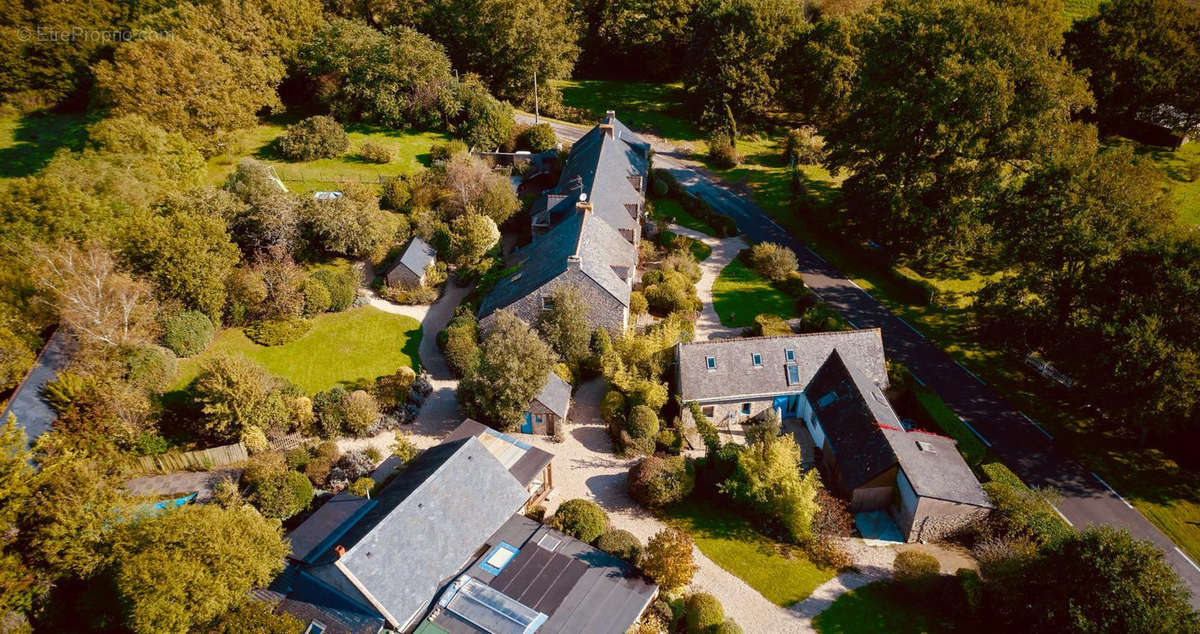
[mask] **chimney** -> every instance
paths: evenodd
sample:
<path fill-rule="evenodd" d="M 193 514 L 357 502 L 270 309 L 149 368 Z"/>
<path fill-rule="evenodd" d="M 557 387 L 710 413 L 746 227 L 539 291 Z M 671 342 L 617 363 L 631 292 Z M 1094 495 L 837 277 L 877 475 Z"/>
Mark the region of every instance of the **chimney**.
<path fill-rule="evenodd" d="M 345 547 L 339 544 L 335 546 L 334 550 L 336 554 L 339 559 L 345 555 L 346 551 Z"/>
<path fill-rule="evenodd" d="M 590 202 L 581 201 L 576 203 L 576 209 L 581 213 L 586 214 L 591 212 L 593 208 Z"/>
<path fill-rule="evenodd" d="M 604 123 L 599 125 L 603 135 L 610 138 L 614 138 L 614 128 L 612 124 Z"/>
<path fill-rule="evenodd" d="M 606 111 L 605 122 L 612 123 L 616 118 L 614 109 Z"/>
<path fill-rule="evenodd" d="M 578 270 L 581 268 L 581 264 L 582 260 L 580 255 L 575 254 L 567 257 L 567 266 L 569 270 Z"/>

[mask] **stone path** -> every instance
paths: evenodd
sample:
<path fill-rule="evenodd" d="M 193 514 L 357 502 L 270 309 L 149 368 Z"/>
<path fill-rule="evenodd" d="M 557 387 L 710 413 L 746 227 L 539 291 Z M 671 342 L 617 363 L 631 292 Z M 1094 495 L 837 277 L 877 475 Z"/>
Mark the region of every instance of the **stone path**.
<path fill-rule="evenodd" d="M 701 340 L 737 336 L 741 334 L 741 329 L 722 326 L 719 318 L 713 307 L 712 298 L 713 285 L 722 270 L 735 259 L 740 251 L 749 247 L 741 237 L 718 239 L 698 231 L 672 224 L 668 229 L 677 234 L 686 236 L 702 242 L 712 248 L 712 254 L 700 264 L 702 276 L 696 286 L 697 294 L 703 305 L 701 312 L 695 323 L 695 339 Z"/>

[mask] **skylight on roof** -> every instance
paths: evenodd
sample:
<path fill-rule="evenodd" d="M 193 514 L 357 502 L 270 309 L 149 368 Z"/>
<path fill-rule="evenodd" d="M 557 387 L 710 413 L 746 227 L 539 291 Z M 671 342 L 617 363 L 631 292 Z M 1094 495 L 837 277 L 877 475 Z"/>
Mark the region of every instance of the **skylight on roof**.
<path fill-rule="evenodd" d="M 520 549 L 501 541 L 488 555 L 479 565 L 481 569 L 491 574 L 496 575 L 500 573 L 516 555 Z"/>
<path fill-rule="evenodd" d="M 706 359 L 706 367 L 710 370 L 714 370 L 716 365 L 715 357 L 709 355 Z"/>
<path fill-rule="evenodd" d="M 936 450 L 933 444 L 925 441 L 915 441 L 920 451 L 925 452 L 932 453 L 936 453 Z"/>
<path fill-rule="evenodd" d="M 446 609 L 461 618 L 487 632 L 498 634 L 516 634 L 536 631 L 546 620 L 548 616 L 531 608 L 473 578 L 467 578 L 446 604 Z"/>
<path fill-rule="evenodd" d="M 762 359 L 761 355 L 757 353 L 752 353 L 752 362 L 754 367 L 762 367 Z"/>
<path fill-rule="evenodd" d="M 793 349 L 785 349 L 785 355 L 786 361 L 790 362 L 795 360 L 795 354 Z"/>
<path fill-rule="evenodd" d="M 799 384 L 798 366 L 794 364 L 785 365 L 787 385 L 791 386 Z"/>

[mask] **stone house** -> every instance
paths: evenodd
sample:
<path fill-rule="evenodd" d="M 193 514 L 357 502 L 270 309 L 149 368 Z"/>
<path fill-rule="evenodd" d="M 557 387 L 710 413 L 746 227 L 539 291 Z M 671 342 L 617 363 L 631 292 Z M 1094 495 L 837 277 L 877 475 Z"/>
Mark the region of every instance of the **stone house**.
<path fill-rule="evenodd" d="M 427 268 L 436 262 L 436 251 L 427 243 L 419 237 L 413 237 L 401 255 L 394 263 L 385 276 L 386 283 L 390 286 L 416 287 L 424 284 Z"/>
<path fill-rule="evenodd" d="M 507 309 L 531 324 L 550 304 L 550 295 L 564 284 L 578 288 L 589 305 L 588 322 L 592 327 L 621 332 L 628 323 L 629 294 L 636 276 L 637 252 L 644 215 L 645 191 L 650 165 L 650 145 L 628 130 L 610 110 L 602 121 L 573 145 L 559 183 L 536 199 L 531 211 L 533 242 L 511 255 L 520 269 L 498 283 L 480 304 L 479 319 L 485 329 L 495 311 Z"/>
<path fill-rule="evenodd" d="M 521 433 L 547 435 L 553 435 L 561 421 L 566 421 L 570 407 L 572 386 L 555 373 L 550 371 L 545 384 L 538 394 L 530 402 L 526 411 L 522 413 Z"/>

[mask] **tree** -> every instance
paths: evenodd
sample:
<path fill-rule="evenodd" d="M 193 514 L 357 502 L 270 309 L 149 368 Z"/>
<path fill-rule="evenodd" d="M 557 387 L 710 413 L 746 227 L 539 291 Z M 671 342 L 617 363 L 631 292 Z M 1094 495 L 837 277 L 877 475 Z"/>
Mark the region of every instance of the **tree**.
<path fill-rule="evenodd" d="M 348 393 L 345 388 L 338 384 L 329 389 L 318 393 L 313 397 L 313 407 L 316 419 L 320 426 L 320 430 L 322 438 L 331 439 L 336 438 L 341 432 L 345 426 L 346 399 L 348 398 Z"/>
<path fill-rule="evenodd" d="M 383 33 L 361 22 L 335 18 L 317 31 L 312 40 L 300 48 L 298 63 L 301 70 L 313 81 L 317 97 L 341 121 L 364 121 L 402 128 L 410 126 L 437 127 L 444 124 L 446 115 L 459 107 L 454 98 L 454 78 L 444 49 L 424 35 L 408 27 L 394 27 Z"/>
<path fill-rule="evenodd" d="M 595 503 L 588 500 L 578 498 L 565 501 L 560 505 L 547 524 L 586 543 L 592 543 L 609 529 L 610 521 L 606 512 Z"/>
<path fill-rule="evenodd" d="M 302 631 L 306 625 L 287 612 L 278 614 L 273 613 L 269 604 L 261 601 L 250 599 L 218 617 L 213 623 L 200 630 L 205 634 L 293 634 L 298 631 Z"/>
<path fill-rule="evenodd" d="M 479 362 L 481 353 L 478 340 L 478 323 L 473 312 L 461 305 L 456 311 L 454 317 L 443 331 L 445 338 L 442 348 L 448 364 L 455 376 L 464 377 L 473 373 Z"/>
<path fill-rule="evenodd" d="M 618 0 L 610 2 L 585 2 L 577 0 L 575 22 L 585 28 L 581 43 L 583 50 L 579 64 L 581 70 L 586 70 L 586 76 L 617 76 L 661 81 L 678 79 L 687 57 L 687 49 L 692 37 L 691 19 L 699 3 L 695 0 Z"/>
<path fill-rule="evenodd" d="M 546 123 L 540 123 L 526 129 L 522 134 L 519 143 L 523 148 L 535 153 L 539 153 L 554 149 L 558 146 L 558 139 L 552 127 Z"/>
<path fill-rule="evenodd" d="M 469 146 L 482 150 L 493 150 L 508 144 L 512 138 L 515 125 L 512 107 L 506 102 L 502 102 L 493 97 L 477 75 L 469 74 L 458 83 L 456 90 L 457 99 L 462 108 L 451 120 L 454 129 Z"/>
<path fill-rule="evenodd" d="M 683 456 L 672 456 L 664 458 L 656 456 L 648 456 L 632 467 L 628 475 L 628 486 L 631 496 L 641 504 L 653 508 L 665 506 L 682 500 L 692 493 L 695 485 L 695 480 L 691 466 Z"/>
<path fill-rule="evenodd" d="M 355 258 L 374 258 L 389 245 L 395 233 L 395 224 L 390 214 L 379 209 L 378 200 L 374 195 L 353 197 L 348 192 L 345 196 L 331 200 L 308 199 L 301 207 L 301 216 L 308 236 L 315 247 L 322 250 Z"/>
<path fill-rule="evenodd" d="M 692 45 L 685 58 L 684 80 L 689 108 L 704 128 L 721 131 L 735 140 L 737 120 L 755 124 L 761 123 L 772 104 L 779 81 L 775 69 L 779 56 L 802 31 L 805 24 L 802 5 L 784 0 L 710 0 L 702 4 L 694 18 Z"/>
<path fill-rule="evenodd" d="M 570 285 L 564 285 L 555 289 L 550 295 L 552 306 L 539 315 L 537 325 L 539 331 L 552 348 L 573 370 L 577 369 L 590 353 L 591 329 L 587 320 L 587 305 L 578 289 Z"/>
<path fill-rule="evenodd" d="M 204 360 L 192 389 L 193 397 L 204 415 L 203 430 L 217 438 L 228 440 L 239 438 L 246 427 L 257 427 L 264 430 L 277 429 L 287 424 L 288 408 L 281 392 L 282 380 L 271 374 L 262 366 L 244 357 L 220 355 Z"/>
<path fill-rule="evenodd" d="M 164 320 L 164 345 L 177 355 L 181 357 L 189 357 L 200 353 L 209 345 L 214 335 L 214 325 L 207 315 L 198 311 L 185 311 Z"/>
<path fill-rule="evenodd" d="M 334 312 L 342 312 L 351 306 L 357 294 L 358 278 L 354 270 L 348 266 L 339 268 L 323 268 L 315 272 L 312 277 L 326 286 L 330 296 L 330 302 L 329 311 Z"/>
<path fill-rule="evenodd" d="M 849 97 L 847 114 L 831 126 L 826 135 L 827 167 L 851 173 L 843 187 L 855 218 L 872 229 L 871 237 L 904 253 L 929 261 L 985 252 L 991 245 L 985 220 L 997 196 L 1010 181 L 1011 174 L 1078 141 L 1070 115 L 1091 103 L 1085 85 L 1058 54 L 1062 44 L 1061 23 L 1047 5 L 998 4 L 985 0 L 921 0 L 914 2 L 887 2 L 868 13 L 857 39 L 862 52 L 858 74 Z"/>
<path fill-rule="evenodd" d="M 499 241 L 500 237 L 500 232 L 493 220 L 487 216 L 471 213 L 467 213 L 454 219 L 451 223 L 451 243 L 454 254 L 455 264 L 461 268 L 469 268 L 478 264 Z"/>
<path fill-rule="evenodd" d="M 648 541 L 641 564 L 643 571 L 665 591 L 670 592 L 686 586 L 691 583 L 693 577 L 698 568 L 693 561 L 694 541 L 685 533 L 671 527 L 658 532 Z"/>
<path fill-rule="evenodd" d="M 105 349 L 149 344 L 155 329 L 153 318 L 154 310 L 149 285 L 117 270 L 115 259 L 110 252 L 97 245 L 87 245 L 81 248 L 64 242 L 51 249 L 42 249 L 37 252 L 38 264 L 37 283 L 57 312 L 62 325 L 83 344 Z"/>
<path fill-rule="evenodd" d="M 815 500 L 816 494 L 821 485 L 817 470 L 801 471 L 800 450 L 790 435 L 778 435 L 778 424 L 763 426 L 756 430 L 748 445 L 737 452 L 735 472 L 724 482 L 719 485 L 719 489 L 738 503 L 744 504 L 756 512 L 768 523 L 794 542 L 802 543 L 812 536 L 812 522 L 818 511 Z"/>
<path fill-rule="evenodd" d="M 837 16 L 823 18 L 793 43 L 783 55 L 778 96 L 781 102 L 791 109 L 805 114 L 807 118 L 824 130 L 834 125 L 850 112 L 850 95 L 857 81 L 862 52 L 859 48 L 861 31 L 871 21 L 865 18 Z"/>
<path fill-rule="evenodd" d="M 1186 134 L 1200 126 L 1200 76 L 1195 72 L 1200 66 L 1200 9 L 1190 4 L 1159 0 L 1122 0 L 1103 4 L 1095 16 L 1076 22 L 1067 36 L 1066 54 L 1076 68 L 1087 72 L 1091 89 L 1096 99 L 1096 111 L 1102 121 L 1119 130 L 1138 117 L 1159 123 L 1179 134 Z"/>
<path fill-rule="evenodd" d="M 251 489 L 249 500 L 265 517 L 285 520 L 304 510 L 311 504 L 314 494 L 313 487 L 307 477 L 297 471 L 282 470 L 267 474 L 251 483 Z"/>
<path fill-rule="evenodd" d="M 116 559 L 115 587 L 125 609 L 126 625 L 135 632 L 184 632 L 209 622 L 245 600 L 252 588 L 265 587 L 283 568 L 288 546 L 277 523 L 266 519 L 249 507 L 226 509 L 213 505 L 185 506 L 129 525 L 118 546 L 120 554 Z"/>
<path fill-rule="evenodd" d="M 541 390 L 555 361 L 554 353 L 527 325 L 510 312 L 501 310 L 495 313 L 494 320 L 483 339 L 480 358 L 475 370 L 460 383 L 459 394 L 465 409 L 473 416 L 501 430 L 512 430 L 519 422 L 520 413 L 524 411 L 533 397 Z"/>
<path fill-rule="evenodd" d="M 320 115 L 307 118 L 289 127 L 276 141 L 278 150 L 285 158 L 295 161 L 309 161 L 321 158 L 333 158 L 343 154 L 349 149 L 349 138 L 340 124 L 330 117 Z"/>
<path fill-rule="evenodd" d="M 792 273 L 796 271 L 798 266 L 796 255 L 790 248 L 774 243 L 765 242 L 754 245 L 749 255 L 749 259 L 756 272 L 773 281 L 779 282 L 785 279 Z"/>
<path fill-rule="evenodd" d="M 444 186 L 450 195 L 445 204 L 446 211 L 452 216 L 475 212 L 489 217 L 499 226 L 519 210 L 519 204 L 506 177 L 496 172 L 480 159 L 467 153 L 459 153 L 451 156 L 440 169 Z"/>
<path fill-rule="evenodd" d="M 265 293 L 259 305 L 254 307 L 254 314 L 259 318 L 265 320 L 282 320 L 298 316 L 303 312 L 304 300 L 301 289 L 305 279 L 305 274 L 302 268 L 295 264 L 290 255 L 282 251 L 276 250 L 262 255 L 253 265 L 252 271 L 262 282 Z"/>
<path fill-rule="evenodd" d="M 0 429 L 0 537 L 0 612 L 28 610 L 38 589 L 34 572 L 27 567 L 20 555 L 20 549 L 13 538 L 18 534 L 17 521 L 29 501 L 30 483 L 34 475 L 25 435 L 14 415 L 10 413 Z"/>

